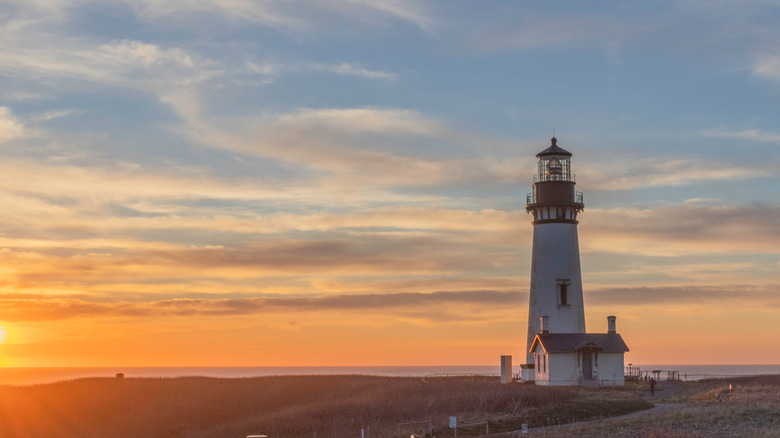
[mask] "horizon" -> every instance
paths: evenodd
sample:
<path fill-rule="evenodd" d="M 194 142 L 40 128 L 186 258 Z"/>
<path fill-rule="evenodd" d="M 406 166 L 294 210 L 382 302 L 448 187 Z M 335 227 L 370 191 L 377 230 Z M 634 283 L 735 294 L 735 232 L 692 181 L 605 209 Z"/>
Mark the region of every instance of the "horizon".
<path fill-rule="evenodd" d="M 624 363 L 734 363 L 767 365 L 780 364 L 780 295 L 780 55 L 780 6 L 760 1 L 729 3 L 623 3 L 614 7 L 565 1 L 512 4 L 404 0 L 248 1 L 157 2 L 152 0 L 12 0 L 0 6 L 0 202 L 0 367 L 108 367 L 110 363 L 155 367 L 242 366 L 355 366 L 497 363 L 500 355 L 524 356 L 528 311 L 532 225 L 524 206 L 536 171 L 536 154 L 549 146 L 551 136 L 573 155 L 571 166 L 585 204 L 578 227 L 587 332 L 607 332 L 606 316 L 617 315 L 617 329 L 629 347 Z M 727 346 L 740 345 L 746 353 L 735 354 Z"/>
<path fill-rule="evenodd" d="M 500 365 L 428 366 L 272 366 L 264 367 L 208 366 L 200 367 L 184 366 L 162 367 L 147 366 L 141 367 L 112 366 L 98 367 L 0 367 L 0 380 L 3 385 L 18 385 L 43 384 L 81 379 L 115 379 L 120 373 L 122 378 L 141 379 L 161 379 L 199 377 L 221 379 L 238 379 L 289 376 L 342 376 L 347 375 L 397 377 L 463 376 L 468 375 L 491 376 L 498 377 L 501 373 Z M 676 371 L 683 380 L 695 380 L 711 377 L 728 377 L 770 375 L 780 375 L 780 364 L 631 364 L 635 373 L 640 369 L 645 373 L 657 370 L 664 374 L 669 371 Z M 520 365 L 513 365 L 513 373 L 520 375 Z"/>
<path fill-rule="evenodd" d="M 144 368 L 160 368 L 175 369 L 198 368 L 245 368 L 249 369 L 256 368 L 363 368 L 462 368 L 478 367 L 480 368 L 491 367 L 500 368 L 500 364 L 481 364 L 453 365 L 447 364 L 431 365 L 426 365 L 267 365 L 259 366 L 247 365 L 243 366 L 229 365 L 204 365 L 200 366 L 184 365 L 178 365 L 156 366 L 152 365 L 134 366 L 111 365 L 91 366 L 59 366 L 37 367 L 26 367 L 10 366 L 2 367 L 2 369 L 19 369 L 38 368 L 65 369 L 84 368 L 107 369 L 125 368 L 129 369 Z M 730 366 L 746 366 L 750 367 L 771 366 L 775 366 L 780 367 L 780 363 L 746 363 L 744 364 L 734 363 L 658 363 L 636 364 L 632 363 L 633 366 L 651 365 L 662 366 L 696 366 L 707 367 Z M 513 368 L 519 368 L 521 364 L 513 364 Z"/>

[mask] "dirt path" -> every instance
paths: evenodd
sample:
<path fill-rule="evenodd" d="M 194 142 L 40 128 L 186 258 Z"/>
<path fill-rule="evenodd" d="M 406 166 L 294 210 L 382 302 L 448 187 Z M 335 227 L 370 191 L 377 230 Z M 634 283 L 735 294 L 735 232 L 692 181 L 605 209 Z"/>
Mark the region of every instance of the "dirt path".
<path fill-rule="evenodd" d="M 516 438 L 528 436 L 535 436 L 544 435 L 545 433 L 565 428 L 570 426 L 586 424 L 593 422 L 619 419 L 634 418 L 649 415 L 656 415 L 676 410 L 688 405 L 685 403 L 658 403 L 652 408 L 639 411 L 619 416 L 603 418 L 580 422 L 551 426 L 530 428 L 527 434 L 522 434 L 520 430 L 495 434 L 490 434 L 489 437 L 494 438 Z"/>
<path fill-rule="evenodd" d="M 655 395 L 651 395 L 649 388 L 642 393 L 642 397 L 654 403 L 656 399 L 657 401 L 664 401 L 678 396 L 686 389 L 682 382 L 674 381 L 661 381 L 656 384 L 655 391 Z"/>
<path fill-rule="evenodd" d="M 682 408 L 688 405 L 687 403 L 658 403 L 652 408 L 639 411 L 619 416 L 613 417 L 603 418 L 606 419 L 618 419 L 631 418 L 643 416 L 648 415 L 654 415 L 663 413 Z"/>
<path fill-rule="evenodd" d="M 652 408 L 614 417 L 602 418 L 586 421 L 553 426 L 530 428 L 527 434 L 523 434 L 519 431 L 508 432 L 489 435 L 493 438 L 507 438 L 540 435 L 546 432 L 555 430 L 573 425 L 579 425 L 604 420 L 632 418 L 648 415 L 656 415 L 661 414 L 685 407 L 688 403 L 669 403 L 664 401 L 678 397 L 685 389 L 684 385 L 680 382 L 668 381 L 658 382 L 654 396 L 648 390 L 642 392 L 642 397 L 656 405 Z"/>

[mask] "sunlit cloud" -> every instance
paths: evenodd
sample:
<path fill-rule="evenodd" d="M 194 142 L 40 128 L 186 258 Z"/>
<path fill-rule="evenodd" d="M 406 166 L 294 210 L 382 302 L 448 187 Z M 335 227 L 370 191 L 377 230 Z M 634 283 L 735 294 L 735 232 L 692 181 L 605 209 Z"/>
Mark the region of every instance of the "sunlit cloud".
<path fill-rule="evenodd" d="M 460 305 L 457 315 L 446 315 L 445 319 L 458 318 L 473 318 L 479 307 L 499 309 L 507 305 L 518 305 L 525 295 L 515 291 L 505 292 L 486 290 L 470 291 L 446 291 L 426 293 L 398 293 L 275 298 L 211 299 L 180 299 L 146 302 L 97 302 L 64 297 L 30 296 L 23 298 L 10 296 L 0 297 L 0 319 L 6 321 L 46 321 L 90 317 L 140 317 L 145 318 L 171 316 L 230 316 L 271 314 L 281 312 L 379 312 L 386 315 L 391 311 L 401 309 L 429 309 L 437 307 L 437 313 L 426 310 L 414 313 L 415 317 L 440 318 L 443 312 L 441 306 Z M 471 310 L 464 310 L 462 305 L 471 306 Z"/>
<path fill-rule="evenodd" d="M 776 205 L 718 206 L 685 203 L 648 209 L 629 208 L 601 209 L 588 209 L 589 220 L 583 220 L 580 226 L 589 238 L 580 243 L 585 248 L 612 252 L 654 255 L 677 255 L 699 253 L 760 253 L 771 254 L 777 252 L 774 240 L 765 238 L 777 232 L 776 217 L 780 208 Z"/>
<path fill-rule="evenodd" d="M 95 85 L 128 87 L 161 95 L 170 92 L 172 87 L 188 87 L 221 74 L 216 64 L 176 47 L 167 47 L 131 40 L 121 40 L 97 45 L 75 38 L 57 38 L 53 36 L 38 37 L 31 41 L 27 41 L 26 32 L 21 32 L 12 39 L 26 41 L 22 51 L 16 43 L 0 44 L 0 73 L 10 76 L 27 80 L 49 81 L 53 78 L 65 80 L 88 81 L 85 85 L 72 84 L 68 87 L 95 89 Z"/>
<path fill-rule="evenodd" d="M 695 285 L 673 286 L 622 287 L 588 290 L 587 295 L 588 303 L 597 306 L 628 306 L 640 308 L 652 306 L 655 310 L 673 305 L 686 309 L 691 305 L 711 306 L 718 302 L 718 307 L 738 305 L 742 307 L 746 306 L 761 307 L 769 306 L 776 307 L 780 306 L 780 298 L 772 291 L 778 288 L 776 284 L 760 286 L 732 284 L 713 286 L 699 286 Z"/>
<path fill-rule="evenodd" d="M 68 242 L 51 242 L 48 247 L 30 246 L 24 239 L 3 241 L 11 251 L 0 255 L 11 271 L 5 280 L 17 287 L 36 288 L 67 284 L 76 285 L 94 285 L 121 282 L 137 285 L 138 279 L 181 282 L 201 278 L 243 279 L 286 276 L 290 278 L 349 276 L 365 277 L 395 275 L 400 278 L 411 276 L 424 276 L 477 275 L 508 275 L 521 258 L 509 248 L 496 243 L 486 245 L 478 251 L 470 250 L 465 236 L 439 235 L 411 231 L 392 233 L 342 233 L 333 231 L 313 239 L 278 236 L 268 239 L 257 237 L 249 244 L 222 247 L 218 245 L 178 246 L 173 243 L 162 244 L 124 242 L 93 238 L 69 247 L 65 246 Z M 194 234 L 194 238 L 208 240 L 207 230 L 190 233 L 178 231 L 181 241 Z M 240 234 L 226 238 L 232 241 L 240 239 Z M 478 236 L 472 236 L 472 242 L 483 240 Z M 155 236 L 150 232 L 138 232 L 142 235 Z"/>
<path fill-rule="evenodd" d="M 421 293 L 373 293 L 350 295 L 343 294 L 305 297 L 269 297 L 192 299 L 184 298 L 155 301 L 100 301 L 75 298 L 29 294 L 25 296 L 6 295 L 0 297 L 0 319 L 7 321 L 45 321 L 78 318 L 131 317 L 150 318 L 166 316 L 213 316 L 272 315 L 293 312 L 336 312 L 381 314 L 388 318 L 388 323 L 394 322 L 391 314 L 404 310 L 398 315 L 411 313 L 417 318 L 439 318 L 443 306 L 447 306 L 445 320 L 471 319 L 474 313 L 504 314 L 503 310 L 509 305 L 509 313 L 515 313 L 527 298 L 527 293 L 514 290 L 505 291 L 485 290 L 461 290 Z M 717 286 L 656 286 L 646 287 L 591 289 L 586 292 L 588 304 L 597 308 L 615 306 L 626 308 L 645 309 L 649 306 L 658 309 L 673 304 L 683 307 L 714 301 L 759 307 L 779 307 L 780 303 L 772 290 L 777 286 L 759 287 L 734 284 Z M 438 311 L 414 311 L 434 308 Z M 462 305 L 470 306 L 470 311 Z"/>
<path fill-rule="evenodd" d="M 508 157 L 504 159 L 470 158 L 475 152 L 464 147 L 463 136 L 471 140 L 473 136 L 463 135 L 441 122 L 412 110 L 369 108 L 331 109 L 301 109 L 293 113 L 269 114 L 243 121 L 238 125 L 221 125 L 218 120 L 205 120 L 190 111 L 192 104 L 171 102 L 188 123 L 180 131 L 191 139 L 215 148 L 284 161 L 332 176 L 343 184 L 366 186 L 399 185 L 426 185 L 475 182 L 502 182 L 519 180 L 519 166 L 531 163 L 531 158 Z M 427 142 L 437 142 L 445 144 L 447 149 L 437 148 L 412 150 L 412 146 Z M 449 158 L 463 154 L 465 158 Z"/>
<path fill-rule="evenodd" d="M 745 165 L 701 159 L 656 158 L 650 159 L 644 158 L 633 160 L 611 160 L 609 164 L 598 163 L 581 165 L 578 173 L 579 181 L 591 189 L 604 190 L 628 190 L 640 188 L 657 187 L 680 186 L 710 181 L 731 180 L 744 180 L 776 175 L 780 167 L 780 162 L 764 161 L 758 164 Z"/>

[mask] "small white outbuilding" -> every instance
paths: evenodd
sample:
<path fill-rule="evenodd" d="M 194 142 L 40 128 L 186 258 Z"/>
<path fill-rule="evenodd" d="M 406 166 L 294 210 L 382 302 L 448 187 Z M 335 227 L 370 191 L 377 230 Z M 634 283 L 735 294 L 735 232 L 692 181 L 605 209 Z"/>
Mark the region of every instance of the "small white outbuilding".
<path fill-rule="evenodd" d="M 555 386 L 584 386 L 591 387 L 624 385 L 624 354 L 630 350 L 622 338 L 615 330 L 615 317 L 611 315 L 608 319 L 608 333 L 550 333 L 543 328 L 536 336 L 529 351 L 534 354 L 535 380 L 536 385 Z"/>

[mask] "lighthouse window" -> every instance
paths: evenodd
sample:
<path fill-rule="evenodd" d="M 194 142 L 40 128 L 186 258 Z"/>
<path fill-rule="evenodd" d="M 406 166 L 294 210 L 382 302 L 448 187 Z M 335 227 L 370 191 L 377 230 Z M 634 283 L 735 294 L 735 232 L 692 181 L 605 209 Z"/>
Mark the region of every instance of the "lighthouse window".
<path fill-rule="evenodd" d="M 568 297 L 568 289 L 570 285 L 570 279 L 556 279 L 557 286 L 558 304 L 560 306 L 569 306 L 570 304 Z"/>

